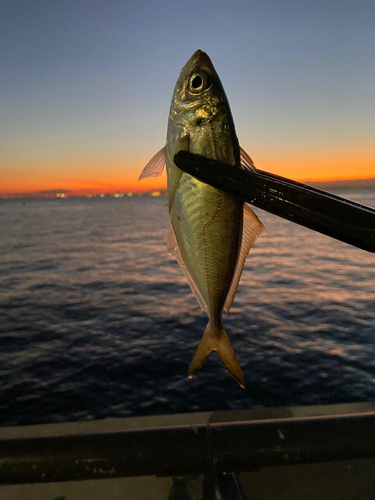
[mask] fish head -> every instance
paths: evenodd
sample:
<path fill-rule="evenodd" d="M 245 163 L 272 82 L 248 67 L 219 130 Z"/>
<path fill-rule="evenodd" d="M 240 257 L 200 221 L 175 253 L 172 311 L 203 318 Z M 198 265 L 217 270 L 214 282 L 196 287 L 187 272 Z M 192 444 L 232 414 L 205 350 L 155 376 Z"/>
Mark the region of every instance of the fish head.
<path fill-rule="evenodd" d="M 197 50 L 185 65 L 182 70 L 175 87 L 170 110 L 170 119 L 177 125 L 189 129 L 199 127 L 214 119 L 218 115 L 223 113 L 231 117 L 228 102 L 223 87 L 214 67 L 208 55 L 201 50 Z"/>

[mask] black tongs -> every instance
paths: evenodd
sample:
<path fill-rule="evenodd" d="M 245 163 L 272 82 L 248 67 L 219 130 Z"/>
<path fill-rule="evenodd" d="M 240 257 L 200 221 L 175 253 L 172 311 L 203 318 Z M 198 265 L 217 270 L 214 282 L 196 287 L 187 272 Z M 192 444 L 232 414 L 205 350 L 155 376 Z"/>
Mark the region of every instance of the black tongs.
<path fill-rule="evenodd" d="M 370 252 L 375 252 L 375 210 L 360 204 L 307 185 L 260 170 L 253 172 L 233 167 L 226 164 L 184 151 L 181 151 L 174 156 L 174 163 L 182 170 L 202 181 L 231 194 L 257 207 L 288 220 Z"/>

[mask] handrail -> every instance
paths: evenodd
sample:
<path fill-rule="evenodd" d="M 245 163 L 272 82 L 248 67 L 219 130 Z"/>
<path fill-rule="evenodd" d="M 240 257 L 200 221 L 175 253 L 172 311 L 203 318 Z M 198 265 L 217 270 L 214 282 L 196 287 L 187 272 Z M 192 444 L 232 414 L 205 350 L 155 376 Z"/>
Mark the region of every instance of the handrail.
<path fill-rule="evenodd" d="M 292 408 L 202 413 L 159 417 L 141 417 L 137 419 L 110 419 L 102 421 L 41 425 L 13 428 L 0 428 L 0 484 L 32 483 L 150 475 L 217 474 L 221 472 L 249 471 L 262 467 L 370 457 L 375 458 L 375 417 L 374 404 L 360 404 L 352 408 L 359 413 L 344 413 L 351 405 L 333 405 L 325 410 L 332 413 L 314 415 L 313 407 L 306 407 L 305 416 L 294 416 L 302 413 Z M 138 421 L 138 427 L 128 423 Z"/>

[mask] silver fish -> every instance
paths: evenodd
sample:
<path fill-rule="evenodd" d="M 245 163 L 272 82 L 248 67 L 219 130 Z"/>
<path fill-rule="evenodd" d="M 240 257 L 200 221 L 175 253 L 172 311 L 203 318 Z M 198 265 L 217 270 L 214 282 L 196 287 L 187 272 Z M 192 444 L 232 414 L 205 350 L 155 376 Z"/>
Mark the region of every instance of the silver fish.
<path fill-rule="evenodd" d="M 190 286 L 202 309 L 207 311 L 209 320 L 200 343 L 188 370 L 189 377 L 200 367 L 211 351 L 215 350 L 224 365 L 241 387 L 245 386 L 244 377 L 221 321 L 223 309 L 228 313 L 234 299 L 246 257 L 256 237 L 267 233 L 262 223 L 248 205 L 232 196 L 203 183 L 180 170 L 173 161 L 174 155 L 182 149 L 227 163 L 235 168 L 255 169 L 252 160 L 239 145 L 229 105 L 221 82 L 208 55 L 198 49 L 184 66 L 175 87 L 170 109 L 166 145 L 150 161 L 142 171 L 140 179 L 151 176 L 159 176 L 166 164 L 167 173 L 170 225 L 167 248 L 170 254 L 174 254 Z"/>

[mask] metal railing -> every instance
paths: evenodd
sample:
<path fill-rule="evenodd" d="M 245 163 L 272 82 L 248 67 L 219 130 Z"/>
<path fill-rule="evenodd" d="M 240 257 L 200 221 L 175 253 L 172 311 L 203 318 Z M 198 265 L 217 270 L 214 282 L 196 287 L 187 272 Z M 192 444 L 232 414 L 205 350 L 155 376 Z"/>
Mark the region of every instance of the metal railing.
<path fill-rule="evenodd" d="M 328 406 L 218 412 L 121 419 L 109 419 L 101 421 L 0 428 L 0 484 L 12 484 L 63 481 L 148 475 L 166 475 L 170 476 L 203 474 L 210 475 L 226 472 L 250 471 L 262 467 L 375 457 L 375 406 L 371 402 L 351 405 L 334 405 Z"/>

